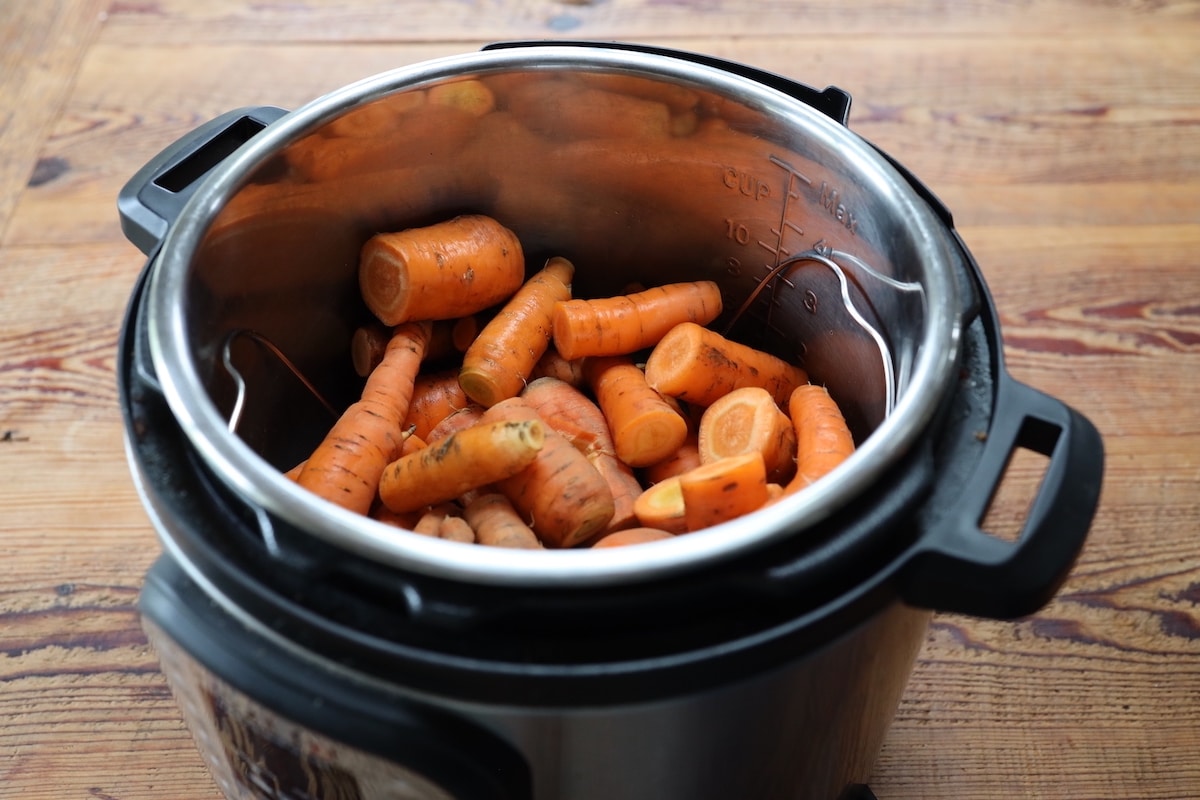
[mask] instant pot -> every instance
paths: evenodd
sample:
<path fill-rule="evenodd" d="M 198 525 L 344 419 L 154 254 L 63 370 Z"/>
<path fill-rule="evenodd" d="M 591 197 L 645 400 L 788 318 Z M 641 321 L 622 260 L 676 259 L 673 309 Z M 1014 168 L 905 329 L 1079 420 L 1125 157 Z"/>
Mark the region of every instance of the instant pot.
<path fill-rule="evenodd" d="M 124 232 L 149 258 L 131 298 L 120 341 L 119 378 L 131 472 L 163 547 L 140 596 L 144 626 L 197 745 L 227 798 L 820 798 L 860 796 L 935 610 L 1004 619 L 1036 612 L 1060 587 L 1084 541 L 1101 492 L 1102 440 L 1084 416 L 1006 373 L 998 319 L 985 283 L 943 205 L 899 164 L 845 127 L 851 97 L 703 55 L 622 43 L 516 42 L 397 69 L 345 87 L 298 109 L 243 108 L 209 122 L 159 154 L 120 193 Z M 726 310 L 715 325 L 728 335 L 802 365 L 842 406 L 858 447 L 840 468 L 803 491 L 735 521 L 666 541 L 621 548 L 513 551 L 420 537 L 333 506 L 305 492 L 281 473 L 304 458 L 362 386 L 348 356 L 352 332 L 371 318 L 357 292 L 358 249 L 372 233 L 432 223 L 462 213 L 488 213 L 517 233 L 532 266 L 555 254 L 575 262 L 577 296 L 615 295 L 628 285 L 707 279 L 721 285 Z M 980 525 L 1012 455 L 1023 448 L 1046 456 L 1044 473 L 1016 538 L 995 537 Z"/>

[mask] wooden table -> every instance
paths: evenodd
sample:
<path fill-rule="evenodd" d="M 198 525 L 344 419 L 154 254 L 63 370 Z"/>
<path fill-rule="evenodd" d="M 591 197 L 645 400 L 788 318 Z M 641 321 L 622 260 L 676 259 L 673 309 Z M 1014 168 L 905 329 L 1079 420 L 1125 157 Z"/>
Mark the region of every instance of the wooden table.
<path fill-rule="evenodd" d="M 1083 555 L 1062 593 L 1039 614 L 1013 623 L 937 615 L 871 783 L 882 798 L 1195 798 L 1200 796 L 1200 398 L 1200 16 L 1193 2 L 1091 3 L 1081 0 L 944 4 L 874 0 L 790 4 L 765 0 L 456 3 L 332 2 L 287 3 L 81 0 L 0 1 L 0 532 L 0 797 L 25 799 L 210 800 L 216 796 L 141 632 L 135 604 L 144 572 L 159 549 L 126 471 L 114 377 L 115 342 L 122 311 L 143 258 L 120 234 L 115 206 L 118 188 L 144 161 L 184 132 L 224 110 L 261 103 L 291 108 L 356 79 L 411 62 L 475 49 L 490 39 L 557 36 L 635 40 L 708 52 L 854 94 L 851 127 L 904 162 L 945 200 L 986 275 L 1002 316 L 1011 372 L 1085 412 L 1105 434 L 1108 456 L 1102 505 Z M 1016 525 L 1037 471 L 1014 466 L 988 521 Z"/>

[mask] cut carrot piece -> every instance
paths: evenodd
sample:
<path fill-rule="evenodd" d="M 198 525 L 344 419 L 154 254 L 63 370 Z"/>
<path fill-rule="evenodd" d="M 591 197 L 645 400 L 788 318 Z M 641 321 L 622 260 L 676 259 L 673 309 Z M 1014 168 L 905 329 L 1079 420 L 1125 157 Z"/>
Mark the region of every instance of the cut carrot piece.
<path fill-rule="evenodd" d="M 698 451 L 701 463 L 710 463 L 729 456 L 758 452 L 763 456 L 770 480 L 783 482 L 790 478 L 795 467 L 796 434 L 790 419 L 779 407 L 769 392 L 761 387 L 753 386 L 737 389 L 718 399 L 703 412 L 698 433 Z"/>
<path fill-rule="evenodd" d="M 386 325 L 395 325 L 413 319 L 451 319 L 478 312 L 504 300 L 519 288 L 524 279 L 524 259 L 521 244 L 514 233 L 490 217 L 479 215 L 464 215 L 434 225 L 375 235 L 363 246 L 360 257 L 359 280 L 363 300 L 371 311 Z"/>
<path fill-rule="evenodd" d="M 631 294 L 599 299 L 573 299 L 562 302 L 554 309 L 553 332 L 555 349 L 565 358 L 572 359 L 588 356 L 605 356 L 629 354 L 654 345 L 675 325 L 689 321 L 705 326 L 722 312 L 722 297 L 718 285 L 710 280 L 663 285 Z"/>
<path fill-rule="evenodd" d="M 429 340 L 431 328 L 430 323 L 409 323 L 396 328 L 382 360 L 367 379 L 360 400 L 347 408 L 306 462 L 296 479 L 298 484 L 327 500 L 364 515 L 368 513 L 375 498 L 380 478 L 387 464 L 397 457 L 405 437 L 400 425 L 407 413 L 415 379 Z"/>
<path fill-rule="evenodd" d="M 707 406 L 732 390 L 746 386 L 758 386 L 766 389 L 781 407 L 785 406 L 793 389 L 808 382 L 803 370 L 775 356 L 728 339 L 713 331 L 688 321 L 672 328 L 654 348 L 646 362 L 646 377 L 651 386 L 664 394 L 676 397 L 686 402 Z"/>
<path fill-rule="evenodd" d="M 567 259 L 556 257 L 548 260 L 542 270 L 527 280 L 487 324 L 464 353 L 458 380 L 468 397 L 486 407 L 520 393 L 534 367 L 549 346 L 551 333 L 551 317 L 556 303 L 569 299 L 574 267 Z"/>
<path fill-rule="evenodd" d="M 694 469 L 678 477 L 687 529 L 693 531 L 713 526 L 736 518 L 761 508 L 769 499 L 765 466 L 761 454 L 756 452 L 725 458 Z"/>
<path fill-rule="evenodd" d="M 687 423 L 673 407 L 648 385 L 645 374 L 627 356 L 611 356 L 586 360 L 584 364 L 584 374 L 608 423 L 617 456 L 631 467 L 641 467 L 661 461 L 676 451 L 687 437 Z"/>
<path fill-rule="evenodd" d="M 634 510 L 642 526 L 661 529 L 673 533 L 683 533 L 687 531 L 684 505 L 679 475 L 666 479 L 645 489 L 635 502 Z"/>
<path fill-rule="evenodd" d="M 351 354 L 352 364 L 359 377 L 367 378 L 382 359 L 392 333 L 390 329 L 377 322 L 361 326 L 354 331 L 351 340 Z"/>
<path fill-rule="evenodd" d="M 855 446 L 852 435 L 837 404 L 823 386 L 809 384 L 798 388 L 792 393 L 788 405 L 797 440 L 796 474 L 784 488 L 789 493 L 806 487 L 838 466 L 854 452 Z"/>
<path fill-rule="evenodd" d="M 475 532 L 476 542 L 481 545 L 522 549 L 541 549 L 541 544 L 533 530 L 526 524 L 505 495 L 493 492 L 480 495 L 468 503 L 464 511 L 464 517 Z"/>
<path fill-rule="evenodd" d="M 379 483 L 380 500 L 390 509 L 398 512 L 411 511 L 426 505 L 452 500 L 465 492 L 512 476 L 533 462 L 544 444 L 545 430 L 543 423 L 535 419 L 522 421 L 499 421 L 474 425 L 389 464 Z"/>
<path fill-rule="evenodd" d="M 565 438 L 547 425 L 544 445 L 532 463 L 516 475 L 496 483 L 497 488 L 505 494 L 524 518 L 531 520 L 531 526 L 546 547 L 567 548 L 577 545 L 605 527 L 611 519 L 615 510 L 612 495 L 604 479 L 586 457 Z M 520 397 L 504 400 L 484 412 L 483 421 L 516 421 L 540 419 L 535 410 Z"/>

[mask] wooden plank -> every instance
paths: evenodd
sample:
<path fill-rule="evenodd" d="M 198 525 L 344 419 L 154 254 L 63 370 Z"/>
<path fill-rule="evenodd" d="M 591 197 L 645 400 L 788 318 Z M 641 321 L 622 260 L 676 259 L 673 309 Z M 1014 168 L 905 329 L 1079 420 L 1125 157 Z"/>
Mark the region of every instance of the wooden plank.
<path fill-rule="evenodd" d="M 5 3 L 0 22 L 0 242 L 16 199 L 27 183 L 37 184 L 50 178 L 59 168 L 53 160 L 38 162 L 38 155 L 45 132 L 53 123 L 61 104 L 68 95 L 76 68 L 99 23 L 100 14 L 108 0 L 47 0 L 34 3 Z"/>
<path fill-rule="evenodd" d="M 158 43 L 338 41 L 376 42 L 570 37 L 574 38 L 638 40 L 703 36 L 716 40 L 740 37 L 782 37 L 802 46 L 818 37 L 870 34 L 912 37 L 915 50 L 930 35 L 1023 36 L 1032 31 L 1070 31 L 1072 36 L 1095 30 L 1122 29 L 1132 34 L 1168 26 L 1194 26 L 1199 19 L 1194 4 L 1181 0 L 1129 5 L 1088 3 L 1084 0 L 1049 0 L 1045 2 L 940 3 L 934 8 L 901 0 L 873 0 L 851 3 L 829 0 L 798 4 L 782 0 L 673 0 L 669 2 L 630 0 L 541 3 L 530 0 L 445 3 L 325 0 L 300 4 L 262 4 L 233 0 L 197 4 L 182 0 L 163 0 L 153 3 L 114 3 L 107 20 L 112 40 L 129 44 Z"/>
<path fill-rule="evenodd" d="M 1200 99 L 1190 105 L 1178 101 L 1200 84 L 1200 63 L 1190 38 L 1170 35 L 1156 38 L 1154 47 L 1121 37 L 1036 43 L 1018 54 L 1005 39 L 931 40 L 918 51 L 902 38 L 821 42 L 798 54 L 784 41 L 766 41 L 754 49 L 754 64 L 822 86 L 830 83 L 856 90 L 850 127 L 901 161 L 934 190 L 957 189 L 956 198 L 979 191 L 970 204 L 996 214 L 1028 199 L 1029 187 L 1054 186 L 1063 194 L 1032 205 L 1051 223 L 1056 213 L 1104 221 L 1158 221 L 1155 209 L 1168 205 L 1175 220 L 1193 208 L 1196 184 L 1178 185 L 1200 172 Z M 112 237 L 116 231 L 115 190 L 162 147 L 210 117 L 237 107 L 264 104 L 293 108 L 360 78 L 428 58 L 470 51 L 471 45 L 432 45 L 401 50 L 388 46 L 287 46 L 264 51 L 252 46 L 130 47 L 114 45 L 105 38 L 84 62 L 73 99 L 45 148 L 45 157 L 60 166 L 56 175 L 25 192 L 11 222 L 8 240 L 14 244 L 91 241 Z M 1032 80 L 1065 64 L 1082 73 L 1109 64 L 1120 64 L 1120 76 L 1105 69 L 1089 77 L 1103 87 L 1086 106 L 1079 106 L 1080 85 Z M 968 64 L 954 80 L 933 79 L 930 64 Z M 1094 193 L 1088 186 L 1115 181 L 1145 201 L 1116 192 Z M 1006 203 L 992 204 L 986 187 L 1019 187 Z M 736 56 L 730 45 L 691 41 L 695 49 Z M 156 64 L 154 72 L 137 81 L 121 80 L 148 60 Z"/>

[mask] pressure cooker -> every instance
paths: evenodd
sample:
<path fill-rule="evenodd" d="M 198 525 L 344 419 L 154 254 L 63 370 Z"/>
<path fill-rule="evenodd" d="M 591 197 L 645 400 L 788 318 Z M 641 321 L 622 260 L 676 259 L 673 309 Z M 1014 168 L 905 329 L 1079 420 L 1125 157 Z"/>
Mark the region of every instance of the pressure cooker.
<path fill-rule="evenodd" d="M 508 42 L 371 76 L 289 112 L 271 106 L 235 110 L 201 126 L 149 161 L 117 199 L 124 232 L 148 257 L 130 300 L 119 344 L 119 382 L 130 471 L 164 550 L 147 575 L 139 606 L 149 640 L 213 778 L 228 798 L 851 798 L 867 781 L 935 610 L 1006 620 L 1035 612 L 1055 595 L 1080 551 L 1099 499 L 1103 457 L 1100 435 L 1079 412 L 1009 376 L 993 298 L 944 205 L 898 162 L 847 128 L 851 96 L 708 56 L 623 42 Z M 721 287 L 725 311 L 715 324 L 729 336 L 799 364 L 840 403 L 857 442 L 853 455 L 815 484 L 742 518 L 666 541 L 619 548 L 516 551 L 418 537 L 311 496 L 282 473 L 305 457 L 362 385 L 347 356 L 352 332 L 369 319 L 355 280 L 360 247 L 373 234 L 428 224 L 463 213 L 489 214 L 518 234 L 530 262 L 554 255 L 571 259 L 579 296 L 616 295 L 626 286 L 712 279 Z M 997 537 L 980 526 L 1016 451 L 1045 455 L 1045 471 L 1016 537 Z"/>

